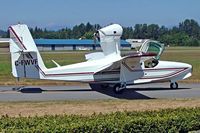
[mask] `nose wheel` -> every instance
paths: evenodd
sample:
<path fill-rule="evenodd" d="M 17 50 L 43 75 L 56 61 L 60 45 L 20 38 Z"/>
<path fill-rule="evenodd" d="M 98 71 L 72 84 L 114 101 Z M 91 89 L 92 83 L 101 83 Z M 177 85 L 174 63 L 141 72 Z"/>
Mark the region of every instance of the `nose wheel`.
<path fill-rule="evenodd" d="M 178 83 L 176 82 L 174 82 L 170 84 L 170 88 L 173 89 L 177 89 L 178 87 Z"/>

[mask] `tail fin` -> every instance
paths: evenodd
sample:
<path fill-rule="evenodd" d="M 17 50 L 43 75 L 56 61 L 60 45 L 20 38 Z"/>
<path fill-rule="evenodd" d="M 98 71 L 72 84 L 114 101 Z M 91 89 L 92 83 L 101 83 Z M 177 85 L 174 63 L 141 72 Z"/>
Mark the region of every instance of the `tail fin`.
<path fill-rule="evenodd" d="M 14 77 L 19 77 L 36 78 L 40 78 L 40 72 L 39 74 L 40 69 L 46 69 L 40 54 L 37 48 L 29 30 L 27 26 L 28 25 L 21 24 L 17 24 L 19 25 L 14 25 L 9 27 L 10 35 L 10 47 L 12 66 L 12 73 Z"/>

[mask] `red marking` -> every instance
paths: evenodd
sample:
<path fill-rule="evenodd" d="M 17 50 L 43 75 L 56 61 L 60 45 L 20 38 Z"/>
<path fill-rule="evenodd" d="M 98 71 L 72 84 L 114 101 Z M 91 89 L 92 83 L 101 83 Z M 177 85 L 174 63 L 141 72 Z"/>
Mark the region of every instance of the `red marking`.
<path fill-rule="evenodd" d="M 180 71 L 172 73 L 173 74 L 168 74 L 165 76 L 153 77 L 154 76 L 150 77 L 145 77 L 147 78 L 144 77 L 139 79 L 151 79 L 162 78 L 171 77 L 177 75 L 178 73 L 182 73 L 181 72 L 186 70 L 188 68 L 182 68 Z"/>
<path fill-rule="evenodd" d="M 140 54 L 139 52 L 139 54 L 137 53 L 135 54 L 129 55 L 125 57 L 126 60 L 126 58 L 139 57 L 143 57 L 152 56 L 156 56 L 158 54 L 152 53 L 144 53 Z"/>
<path fill-rule="evenodd" d="M 94 74 L 94 72 L 81 72 L 79 73 L 68 73 L 54 74 L 46 74 L 46 76 L 57 76 L 70 75 L 80 75 L 89 74 L 87 75 L 92 74 Z"/>
<path fill-rule="evenodd" d="M 20 43 L 25 50 L 27 50 L 25 46 L 20 39 L 12 27 L 10 26 L 9 28 L 10 30 L 14 35 Z"/>
<path fill-rule="evenodd" d="M 177 69 L 180 71 L 176 72 L 171 73 L 173 74 L 168 74 L 165 76 L 161 75 L 163 76 L 156 77 L 150 76 L 152 77 L 148 76 L 150 77 L 144 77 L 139 79 L 148 79 L 163 78 L 168 77 L 176 75 L 176 74 L 181 72 L 189 68 L 185 67 L 183 68 L 158 68 L 154 69 L 156 68 L 151 69 L 153 68 L 148 69 L 144 69 L 132 70 L 132 72 L 137 71 L 150 71 L 165 70 L 177 70 Z M 127 69 L 131 70 L 125 63 L 124 65 Z M 179 70 L 180 69 L 182 70 Z"/>
<path fill-rule="evenodd" d="M 45 76 L 45 74 L 42 70 L 38 65 L 34 66 L 40 71 L 43 76 Z"/>
<path fill-rule="evenodd" d="M 162 70 L 170 70 L 183 69 L 187 69 L 187 67 L 182 67 L 184 68 L 155 68 L 141 69 L 136 69 L 132 71 L 149 71 Z M 104 71 L 105 73 L 108 72 L 113 72 L 110 74 L 114 74 L 119 73 L 119 69 L 118 71 Z"/>
<path fill-rule="evenodd" d="M 170 70 L 183 69 L 187 69 L 187 67 L 184 67 L 180 68 L 153 68 L 143 69 L 145 71 L 151 70 L 149 71 L 158 70 Z M 136 71 L 137 71 L 137 70 L 136 69 Z"/>
<path fill-rule="evenodd" d="M 144 71 L 142 70 L 146 71 L 150 70 L 150 71 L 154 70 L 152 71 L 161 70 L 178 70 L 180 71 L 174 72 L 173 72 L 170 74 L 166 74 L 165 76 L 153 77 L 154 76 L 150 77 L 144 77 L 139 79 L 151 79 L 160 78 L 171 77 L 177 75 L 177 74 L 182 72 L 186 70 L 187 69 L 189 69 L 187 67 L 183 67 L 183 68 L 160 68 L 154 69 L 156 68 L 152 69 L 153 68 L 149 69 L 145 69 L 141 70 L 143 69 L 133 70 L 136 71 Z M 116 73 L 119 73 L 119 71 L 116 71 Z M 178 69 L 182 69 L 180 70 Z"/>

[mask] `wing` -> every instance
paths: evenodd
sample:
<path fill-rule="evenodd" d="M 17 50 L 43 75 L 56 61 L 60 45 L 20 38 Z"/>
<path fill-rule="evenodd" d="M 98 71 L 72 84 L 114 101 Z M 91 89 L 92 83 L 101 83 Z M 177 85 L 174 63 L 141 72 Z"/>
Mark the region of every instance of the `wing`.
<path fill-rule="evenodd" d="M 117 61 L 112 63 L 110 66 L 102 70 L 97 72 L 94 74 L 95 80 L 100 81 L 100 80 L 103 81 L 111 82 L 109 81 L 122 82 L 127 82 L 125 83 L 131 82 L 134 80 L 139 78 L 143 76 L 144 74 L 142 70 L 142 67 L 141 62 L 143 62 L 144 58 L 152 58 L 156 56 L 156 54 L 152 53 L 146 53 L 140 54 L 142 53 L 138 53 L 130 55 L 124 57 Z"/>

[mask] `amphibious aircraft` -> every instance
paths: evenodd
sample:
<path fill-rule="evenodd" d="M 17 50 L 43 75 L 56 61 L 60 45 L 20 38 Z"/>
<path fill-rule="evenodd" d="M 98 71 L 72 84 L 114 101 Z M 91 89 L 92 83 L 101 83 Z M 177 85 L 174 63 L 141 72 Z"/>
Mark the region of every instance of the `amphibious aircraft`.
<path fill-rule="evenodd" d="M 122 93 L 126 86 L 131 85 L 148 83 L 157 82 L 170 82 L 170 88 L 178 88 L 178 83 L 176 81 L 186 79 L 192 75 L 192 66 L 188 64 L 184 63 L 165 61 L 158 60 L 164 49 L 164 44 L 151 40 L 146 40 L 135 53 L 133 53 L 122 55 L 120 49 L 120 39 L 122 35 L 123 31 L 122 27 L 117 24 L 113 24 L 98 30 L 94 35 L 99 41 L 103 52 L 97 52 L 84 55 L 87 61 L 79 63 L 63 66 L 60 65 L 54 61 L 57 67 L 51 68 L 46 68 L 44 63 L 32 37 L 27 25 L 23 24 L 18 24 L 9 27 L 10 35 L 10 47 L 12 66 L 12 73 L 14 77 L 21 78 L 45 79 L 48 80 L 60 80 L 74 82 L 82 82 L 90 84 L 91 88 L 102 87 L 102 88 L 107 87 L 112 88 L 114 92 L 118 94 Z"/>

